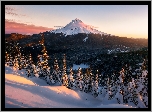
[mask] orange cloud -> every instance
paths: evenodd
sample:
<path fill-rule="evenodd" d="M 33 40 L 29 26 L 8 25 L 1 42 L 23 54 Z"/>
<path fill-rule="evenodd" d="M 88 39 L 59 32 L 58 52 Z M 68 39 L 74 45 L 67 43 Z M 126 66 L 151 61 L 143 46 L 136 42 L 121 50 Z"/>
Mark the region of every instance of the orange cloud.
<path fill-rule="evenodd" d="M 29 25 L 21 23 L 18 23 L 13 21 L 5 20 L 5 34 L 15 33 L 24 34 L 30 33 L 31 34 L 36 34 L 42 32 L 53 30 L 53 28 L 50 28 L 41 26 Z"/>

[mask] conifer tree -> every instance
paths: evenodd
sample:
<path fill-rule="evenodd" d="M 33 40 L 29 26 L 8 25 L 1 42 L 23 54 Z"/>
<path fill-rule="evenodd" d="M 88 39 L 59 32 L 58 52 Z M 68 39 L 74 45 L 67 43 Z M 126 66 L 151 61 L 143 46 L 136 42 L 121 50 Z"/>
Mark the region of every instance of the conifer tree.
<path fill-rule="evenodd" d="M 21 68 L 24 69 L 26 68 L 26 59 L 24 55 L 24 53 L 21 57 Z"/>
<path fill-rule="evenodd" d="M 116 79 L 116 73 L 114 71 L 113 73 L 110 78 L 111 78 L 110 82 L 110 86 L 111 96 L 112 99 L 114 97 L 117 91 L 117 86 L 116 82 L 117 84 Z"/>
<path fill-rule="evenodd" d="M 148 99 L 147 101 L 148 97 L 148 71 L 144 68 L 146 68 L 145 65 L 145 61 L 144 59 L 142 67 L 142 71 L 140 72 L 142 72 L 140 77 L 138 78 L 137 83 L 137 89 L 139 93 L 140 97 L 141 98 L 143 103 L 144 103 L 147 108 L 148 106 Z"/>
<path fill-rule="evenodd" d="M 99 75 L 98 71 L 98 69 L 96 74 L 96 76 L 95 74 L 92 84 L 93 82 L 92 91 L 92 95 L 95 97 L 97 97 L 99 93 L 98 90 L 98 73 Z"/>
<path fill-rule="evenodd" d="M 70 70 L 69 79 L 68 77 L 69 81 L 67 82 L 69 82 L 68 86 L 69 88 L 73 88 L 74 84 L 74 80 L 75 82 L 73 75 L 73 71 L 71 66 Z"/>
<path fill-rule="evenodd" d="M 63 65 L 62 78 L 62 85 L 68 87 L 68 77 L 66 71 L 66 57 L 64 53 L 63 60 Z"/>
<path fill-rule="evenodd" d="M 82 73 L 81 73 L 79 81 L 79 85 L 80 91 L 83 91 L 84 85 L 84 78 Z"/>
<path fill-rule="evenodd" d="M 90 73 L 88 67 L 86 70 L 86 73 L 84 77 L 84 87 L 83 91 L 87 93 L 89 91 L 89 87 L 90 77 L 89 78 Z"/>
<path fill-rule="evenodd" d="M 118 90 L 115 96 L 116 99 L 119 104 L 123 104 L 123 98 L 122 91 L 120 87 L 119 85 Z"/>
<path fill-rule="evenodd" d="M 79 66 L 78 70 L 75 81 L 75 87 L 78 89 L 82 89 L 81 78 L 81 68 Z"/>
<path fill-rule="evenodd" d="M 15 56 L 14 62 L 14 66 L 17 71 L 19 68 L 19 61 L 17 60 L 19 60 L 17 56 Z"/>
<path fill-rule="evenodd" d="M 124 71 L 125 73 L 124 68 L 122 68 L 122 69 L 119 73 L 118 81 L 115 82 L 119 83 L 115 85 L 117 85 L 116 89 L 118 90 L 115 91 L 116 95 L 114 97 L 117 99 L 118 103 L 123 103 L 124 101 L 124 92 L 125 94 L 124 90 L 125 92 L 124 80 L 125 76 Z"/>
<path fill-rule="evenodd" d="M 133 98 L 132 96 L 133 99 L 133 103 L 137 106 L 139 107 L 137 108 L 146 108 L 146 107 L 142 100 L 142 96 L 140 95 L 138 90 L 137 87 L 135 87 L 132 93 Z"/>
<path fill-rule="evenodd" d="M 49 68 L 48 63 L 49 55 L 48 57 L 47 52 L 45 46 L 43 46 L 43 51 L 42 49 L 43 56 L 42 54 L 43 64 L 43 74 L 45 80 L 49 74 L 50 76 L 50 66 Z"/>
<path fill-rule="evenodd" d="M 8 52 L 7 54 L 7 52 L 6 50 L 5 55 L 5 63 L 8 67 L 10 59 Z"/>
<path fill-rule="evenodd" d="M 55 58 L 54 62 L 54 66 L 52 76 L 51 75 L 52 79 L 51 80 L 55 83 L 59 83 L 57 84 L 61 85 L 61 73 L 60 72 L 62 71 L 60 71 L 57 59 Z"/>
<path fill-rule="evenodd" d="M 39 77 L 43 78 L 43 79 L 47 80 L 47 76 L 50 76 L 50 67 L 48 66 L 48 62 L 49 56 L 47 55 L 47 51 L 45 46 L 43 45 L 45 44 L 41 44 L 44 46 L 42 46 L 43 48 L 41 52 L 42 52 L 42 55 L 38 55 L 37 69 L 37 70 Z"/>
<path fill-rule="evenodd" d="M 98 80 L 99 86 L 103 86 L 102 83 L 103 74 L 99 74 Z"/>
<path fill-rule="evenodd" d="M 42 77 L 43 73 L 42 64 L 42 55 L 38 55 L 37 58 L 38 56 L 37 67 L 36 65 L 38 75 L 40 76 L 38 77 Z"/>
<path fill-rule="evenodd" d="M 145 80 L 145 75 L 148 73 L 144 72 L 143 73 L 144 69 L 142 67 L 143 71 L 142 69 L 142 74 L 140 75 L 139 76 L 137 79 L 133 79 L 132 77 L 132 82 L 129 82 L 128 85 L 128 97 L 127 95 L 128 100 L 127 100 L 129 104 L 131 102 L 137 106 L 137 107 L 142 108 L 148 107 L 148 100 L 147 102 L 148 97 L 146 95 L 148 94 L 146 90 L 147 86 L 144 85 L 145 81 L 144 78 Z"/>
<path fill-rule="evenodd" d="M 27 61 L 26 70 L 26 75 L 29 77 L 34 76 L 34 72 L 33 63 L 34 65 L 32 58 L 32 57 L 31 53 L 28 57 Z"/>
<path fill-rule="evenodd" d="M 19 70 L 23 69 L 22 68 L 21 62 L 22 63 L 21 57 L 21 53 L 19 52 L 17 56 L 18 60 Z"/>
<path fill-rule="evenodd" d="M 40 33 L 41 37 L 42 37 L 41 44 L 43 48 L 41 52 L 42 52 L 42 55 L 38 55 L 38 59 L 37 66 L 39 78 L 40 77 L 44 79 L 47 80 L 47 76 L 51 75 L 50 74 L 50 67 L 48 66 L 48 62 L 49 56 L 48 56 L 46 48 L 44 44 L 44 34 L 42 33 Z"/>
<path fill-rule="evenodd" d="M 10 56 L 9 62 L 9 66 L 13 67 L 14 65 L 14 60 L 12 56 L 10 54 L 9 58 Z"/>

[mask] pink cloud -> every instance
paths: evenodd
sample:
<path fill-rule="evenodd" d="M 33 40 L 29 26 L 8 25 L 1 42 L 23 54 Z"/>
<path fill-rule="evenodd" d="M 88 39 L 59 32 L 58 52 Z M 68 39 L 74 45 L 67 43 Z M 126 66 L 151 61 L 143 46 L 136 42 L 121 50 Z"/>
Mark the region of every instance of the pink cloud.
<path fill-rule="evenodd" d="M 50 28 L 41 26 L 29 25 L 21 23 L 18 23 L 13 21 L 5 20 L 5 34 L 15 33 L 24 34 L 30 33 L 31 34 L 36 34 L 42 32 L 48 31 L 53 29 L 54 28 Z"/>

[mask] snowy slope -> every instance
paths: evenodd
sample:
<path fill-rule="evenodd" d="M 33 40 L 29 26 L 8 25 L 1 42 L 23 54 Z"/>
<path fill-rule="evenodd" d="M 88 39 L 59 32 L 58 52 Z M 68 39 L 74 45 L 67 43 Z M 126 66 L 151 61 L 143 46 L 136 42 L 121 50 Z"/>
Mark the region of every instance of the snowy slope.
<path fill-rule="evenodd" d="M 117 103 L 116 100 L 112 100 L 110 101 L 106 100 L 101 96 L 100 95 L 96 98 L 95 98 L 90 94 L 82 92 L 78 90 L 73 90 L 69 89 L 64 86 L 53 86 L 47 85 L 45 81 L 36 77 L 30 78 L 26 78 L 28 77 L 24 74 L 24 70 L 17 71 L 17 70 L 11 68 L 6 66 L 5 69 L 5 108 L 34 108 L 32 107 L 41 108 L 132 108 L 132 106 L 131 106 L 120 104 Z"/>
<path fill-rule="evenodd" d="M 84 33 L 89 34 L 90 33 L 99 34 L 103 34 L 108 35 L 105 33 L 92 28 L 92 26 L 84 24 L 82 21 L 76 18 L 77 19 L 73 20 L 68 24 L 64 27 L 54 30 L 50 31 L 56 33 L 63 33 L 66 35 L 64 36 L 71 35 L 72 35 L 80 33 Z"/>

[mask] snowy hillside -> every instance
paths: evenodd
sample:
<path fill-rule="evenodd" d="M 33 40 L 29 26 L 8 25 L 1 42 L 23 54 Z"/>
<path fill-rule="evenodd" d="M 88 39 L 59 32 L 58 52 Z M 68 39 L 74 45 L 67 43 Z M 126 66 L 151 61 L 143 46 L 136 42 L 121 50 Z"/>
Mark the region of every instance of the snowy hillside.
<path fill-rule="evenodd" d="M 25 70 L 16 70 L 13 68 L 6 66 L 5 67 L 5 108 L 35 108 L 33 107 L 40 108 L 131 108 L 135 107 L 135 106 L 119 104 L 117 102 L 115 99 L 111 100 L 106 99 L 106 97 L 102 97 L 102 95 L 99 95 L 99 96 L 95 98 L 90 94 L 77 90 L 75 90 L 69 89 L 64 86 L 52 86 L 48 85 L 45 81 L 39 78 L 35 77 L 28 78 L 25 74 Z"/>
<path fill-rule="evenodd" d="M 50 31 L 56 33 L 64 33 L 66 37 L 66 35 L 72 35 L 80 33 L 84 33 L 88 34 L 91 33 L 98 34 L 102 34 L 109 35 L 105 33 L 97 30 L 92 27 L 92 26 L 84 24 L 82 21 L 76 18 L 77 19 L 73 20 L 68 24 L 64 27 L 54 30 Z"/>

